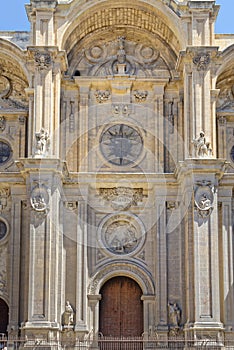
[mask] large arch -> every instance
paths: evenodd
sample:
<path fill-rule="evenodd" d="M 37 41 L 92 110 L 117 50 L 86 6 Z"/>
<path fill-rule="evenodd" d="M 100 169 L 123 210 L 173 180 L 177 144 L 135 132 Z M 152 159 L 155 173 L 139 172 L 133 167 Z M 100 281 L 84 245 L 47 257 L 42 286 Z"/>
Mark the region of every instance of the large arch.
<path fill-rule="evenodd" d="M 65 49 L 68 54 L 81 39 L 90 35 L 99 30 L 104 30 L 110 27 L 115 28 L 120 26 L 133 27 L 152 34 L 157 37 L 167 45 L 169 45 L 176 56 L 183 47 L 186 41 L 179 15 L 160 0 L 152 2 L 135 0 L 134 5 L 127 3 L 123 0 L 120 0 L 117 4 L 109 0 L 100 0 L 97 5 L 94 0 L 84 4 L 76 2 L 70 6 L 66 15 L 68 26 L 64 25 L 61 41 L 61 49 Z"/>
<path fill-rule="evenodd" d="M 136 281 L 139 285 L 144 295 L 155 295 L 155 288 L 152 277 L 150 273 L 144 266 L 139 264 L 134 261 L 130 260 L 113 260 L 103 265 L 99 266 L 98 270 L 92 275 L 90 283 L 88 289 L 88 295 L 98 295 L 101 288 L 106 281 L 116 276 L 125 276 L 130 278 Z"/>

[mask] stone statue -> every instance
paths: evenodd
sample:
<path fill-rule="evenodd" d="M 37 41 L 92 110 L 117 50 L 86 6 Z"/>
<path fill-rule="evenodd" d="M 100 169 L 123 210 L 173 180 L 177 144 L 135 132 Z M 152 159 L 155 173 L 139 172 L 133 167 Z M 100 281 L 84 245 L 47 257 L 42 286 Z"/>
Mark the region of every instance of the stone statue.
<path fill-rule="evenodd" d="M 63 325 L 66 326 L 73 326 L 74 324 L 74 312 L 72 306 L 71 306 L 69 301 L 66 301 L 65 310 L 63 316 Z"/>
<path fill-rule="evenodd" d="M 181 309 L 179 307 L 177 303 L 170 303 L 169 301 L 168 306 L 168 311 L 169 325 L 173 328 L 178 328 L 180 327 L 181 317 Z"/>
<path fill-rule="evenodd" d="M 46 155 L 44 154 L 48 151 L 50 139 L 49 134 L 44 128 L 41 128 L 40 132 L 35 133 L 36 141 L 35 151 L 35 155 Z"/>
<path fill-rule="evenodd" d="M 199 158 L 201 158 L 208 157 L 212 155 L 212 150 L 210 146 L 210 143 L 206 141 L 205 135 L 203 131 L 201 131 L 199 137 L 193 140 L 192 143 L 194 144 L 195 150 L 195 156 Z"/>

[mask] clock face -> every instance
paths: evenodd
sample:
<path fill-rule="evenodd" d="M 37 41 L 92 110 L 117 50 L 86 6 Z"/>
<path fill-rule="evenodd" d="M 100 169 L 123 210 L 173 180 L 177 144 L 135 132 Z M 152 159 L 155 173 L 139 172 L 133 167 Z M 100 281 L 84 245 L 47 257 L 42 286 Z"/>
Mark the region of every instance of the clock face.
<path fill-rule="evenodd" d="M 141 137 L 137 130 L 127 125 L 123 124 L 118 124 L 110 127 L 102 134 L 101 139 L 100 145 L 102 153 L 107 160 L 111 163 L 118 166 L 124 166 L 129 165 L 135 162 L 141 153 L 143 146 L 143 142 Z"/>
<path fill-rule="evenodd" d="M 11 154 L 11 150 L 10 146 L 6 143 L 2 141 L 0 141 L 0 164 L 3 164 L 4 163 L 10 158 Z"/>

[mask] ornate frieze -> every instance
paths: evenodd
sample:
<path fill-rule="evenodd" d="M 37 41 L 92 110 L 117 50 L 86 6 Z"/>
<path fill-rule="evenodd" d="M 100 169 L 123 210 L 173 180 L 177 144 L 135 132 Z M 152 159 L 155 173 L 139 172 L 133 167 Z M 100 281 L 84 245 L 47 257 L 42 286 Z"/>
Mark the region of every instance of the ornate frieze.
<path fill-rule="evenodd" d="M 197 66 L 197 70 L 199 71 L 203 71 L 207 70 L 208 66 L 209 65 L 211 61 L 210 55 L 211 54 L 203 52 L 205 53 L 200 53 L 196 55 L 193 59 L 193 63 Z"/>
<path fill-rule="evenodd" d="M 139 188 L 119 187 L 115 187 L 113 188 L 100 188 L 99 193 L 105 200 L 109 201 L 113 209 L 118 211 L 123 210 L 128 210 L 133 204 L 133 206 L 137 206 L 139 202 L 142 202 L 144 196 L 143 193 L 143 188 Z"/>

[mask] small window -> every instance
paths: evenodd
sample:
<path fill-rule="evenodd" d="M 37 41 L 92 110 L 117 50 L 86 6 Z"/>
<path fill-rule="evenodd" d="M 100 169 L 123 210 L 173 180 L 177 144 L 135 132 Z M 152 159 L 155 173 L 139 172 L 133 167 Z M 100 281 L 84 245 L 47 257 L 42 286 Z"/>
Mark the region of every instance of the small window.
<path fill-rule="evenodd" d="M 11 154 L 12 152 L 10 147 L 8 143 L 1 141 L 0 142 L 0 165 L 8 161 L 11 156 Z"/>
<path fill-rule="evenodd" d="M 234 163 L 234 146 L 233 146 L 230 153 L 231 159 Z"/>

